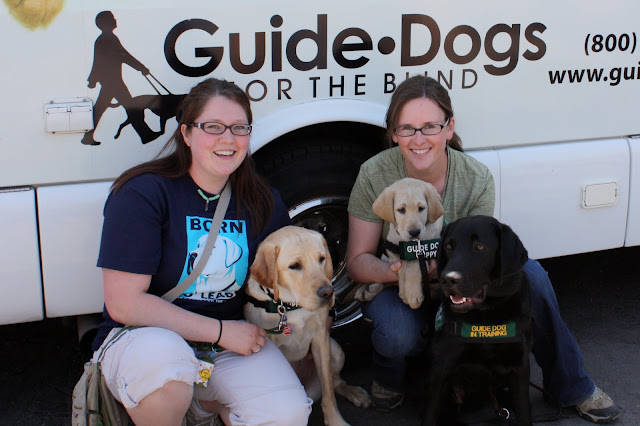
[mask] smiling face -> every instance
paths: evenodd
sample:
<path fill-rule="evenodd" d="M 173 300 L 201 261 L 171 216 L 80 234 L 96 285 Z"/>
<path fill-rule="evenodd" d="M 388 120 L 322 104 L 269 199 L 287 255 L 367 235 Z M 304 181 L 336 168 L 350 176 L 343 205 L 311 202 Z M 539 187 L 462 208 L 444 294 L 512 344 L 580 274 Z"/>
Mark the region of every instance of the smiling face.
<path fill-rule="evenodd" d="M 219 193 L 231 174 L 237 169 L 247 155 L 250 137 L 233 135 L 228 128 L 221 135 L 208 134 L 201 129 L 181 124 L 181 131 L 185 144 L 191 148 L 192 161 L 189 172 L 195 183 L 206 191 L 212 193 Z M 223 96 L 214 96 L 207 102 L 200 115 L 196 118 L 195 122 L 217 122 L 225 125 L 240 124 L 249 124 L 248 118 L 245 111 L 241 105 Z"/>
<path fill-rule="evenodd" d="M 447 158 L 445 152 L 447 141 L 453 137 L 455 120 L 451 117 L 447 126 L 437 135 L 425 136 L 420 131 L 416 131 L 415 135 L 407 137 L 401 137 L 392 132 L 392 141 L 398 144 L 405 160 L 408 175 L 418 179 L 432 176 L 446 172 Z M 444 111 L 431 99 L 423 97 L 407 101 L 399 113 L 397 122 L 394 127 L 405 126 L 420 128 L 430 124 L 444 124 L 447 118 Z"/>
<path fill-rule="evenodd" d="M 451 310 L 458 313 L 465 313 L 471 310 L 493 309 L 500 304 L 508 302 L 513 295 L 520 291 L 523 280 L 518 278 L 523 274 L 522 269 L 528 259 L 528 254 L 521 241 L 511 228 L 488 216 L 468 216 L 452 223 L 444 230 L 437 257 L 438 269 L 442 291 Z"/>

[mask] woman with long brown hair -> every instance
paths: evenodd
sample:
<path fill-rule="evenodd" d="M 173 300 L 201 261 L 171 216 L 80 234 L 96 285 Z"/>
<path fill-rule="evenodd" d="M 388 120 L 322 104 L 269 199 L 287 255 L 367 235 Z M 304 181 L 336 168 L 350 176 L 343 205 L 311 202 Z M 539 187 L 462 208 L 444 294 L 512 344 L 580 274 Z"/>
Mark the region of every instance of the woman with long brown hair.
<path fill-rule="evenodd" d="M 244 286 L 258 244 L 270 233 L 290 223 L 286 207 L 279 196 L 255 171 L 249 151 L 252 116 L 248 97 L 236 84 L 209 78 L 195 86 L 182 100 L 177 111 L 178 128 L 157 158 L 126 171 L 115 181 L 104 210 L 104 222 L 98 266 L 103 268 L 105 305 L 103 323 L 94 342 L 95 357 L 105 348 L 101 362 L 103 374 L 112 393 L 125 407 L 136 424 L 179 425 L 187 413 L 187 422 L 199 424 L 215 413 L 227 424 L 306 424 L 312 403 L 286 359 L 266 337 L 265 331 L 243 320 Z M 160 297 L 188 276 L 205 244 L 220 194 L 226 185 L 231 185 L 232 196 L 211 255 L 194 283 L 171 303 Z M 208 365 L 195 357 L 204 358 L 187 342 L 205 342 L 214 350 L 207 351 Z M 123 325 L 136 326 L 112 339 Z M 198 374 L 204 367 L 210 371 L 210 378 Z"/>
<path fill-rule="evenodd" d="M 442 198 L 446 221 L 452 222 L 459 218 L 475 215 L 493 215 L 495 203 L 495 185 L 490 171 L 485 165 L 462 152 L 461 140 L 455 132 L 456 120 L 447 90 L 435 79 L 417 75 L 406 80 L 398 86 L 391 99 L 386 118 L 387 134 L 390 148 L 373 157 L 362 165 L 349 200 L 349 238 L 346 258 L 348 271 L 353 279 L 362 283 L 397 283 L 401 262 L 390 264 L 376 255 L 383 232 L 383 221 L 372 212 L 372 203 L 384 189 L 399 179 L 410 177 L 432 183 Z M 576 406 L 580 415 L 593 422 L 610 422 L 618 418 L 620 412 L 609 396 L 597 387 L 584 369 L 583 358 L 576 342 L 560 315 L 553 287 L 545 271 L 537 261 L 529 259 L 524 268 L 530 283 L 535 321 L 533 353 L 543 372 L 545 389 L 551 393 L 565 406 Z M 427 322 L 426 303 L 414 311 L 399 298 L 397 286 L 385 289 L 363 306 L 364 316 L 372 321 L 373 369 L 372 401 L 377 408 L 387 411 L 403 403 L 407 356 L 425 350 L 427 342 L 422 332 Z M 431 260 L 430 279 L 436 276 L 435 262 Z"/>

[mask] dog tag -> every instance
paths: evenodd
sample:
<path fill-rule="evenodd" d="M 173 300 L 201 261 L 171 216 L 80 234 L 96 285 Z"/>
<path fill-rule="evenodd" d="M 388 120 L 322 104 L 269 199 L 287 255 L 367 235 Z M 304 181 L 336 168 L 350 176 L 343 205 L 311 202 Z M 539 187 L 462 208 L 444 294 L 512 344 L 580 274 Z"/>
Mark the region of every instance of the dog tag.
<path fill-rule="evenodd" d="M 291 335 L 293 331 L 292 327 L 289 325 L 288 325 L 283 328 L 283 334 L 287 336 Z"/>
<path fill-rule="evenodd" d="M 288 326 L 287 323 L 287 316 L 281 314 L 281 317 L 278 324 L 278 329 L 280 330 L 284 330 L 284 328 Z"/>

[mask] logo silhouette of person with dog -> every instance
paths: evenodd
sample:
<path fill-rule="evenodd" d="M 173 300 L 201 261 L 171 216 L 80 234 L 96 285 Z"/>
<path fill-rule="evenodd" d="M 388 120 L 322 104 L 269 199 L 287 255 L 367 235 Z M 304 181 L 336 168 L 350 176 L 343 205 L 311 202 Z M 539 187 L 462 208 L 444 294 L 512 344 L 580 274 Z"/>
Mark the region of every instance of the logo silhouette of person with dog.
<path fill-rule="evenodd" d="M 111 11 L 102 11 L 96 16 L 95 23 L 102 33 L 96 40 L 94 47 L 94 59 L 92 69 L 88 78 L 88 88 L 95 88 L 97 83 L 100 83 L 100 91 L 94 107 L 94 122 L 96 127 L 107 108 L 123 106 L 127 113 L 128 118 L 120 127 L 115 137 L 119 137 L 121 129 L 130 123 L 140 137 L 143 144 L 153 141 L 164 133 L 164 124 L 159 132 L 151 130 L 144 119 L 144 110 L 150 106 L 140 105 L 135 101 L 142 96 L 133 98 L 122 78 L 122 68 L 125 63 L 140 72 L 146 77 L 150 74 L 150 70 L 129 53 L 123 46 L 118 38 L 114 33 L 117 23 Z M 86 145 L 100 145 L 100 142 L 94 139 L 94 129 L 86 133 L 81 142 Z M 114 98 L 117 103 L 111 103 Z M 142 95 L 148 97 L 153 95 Z"/>

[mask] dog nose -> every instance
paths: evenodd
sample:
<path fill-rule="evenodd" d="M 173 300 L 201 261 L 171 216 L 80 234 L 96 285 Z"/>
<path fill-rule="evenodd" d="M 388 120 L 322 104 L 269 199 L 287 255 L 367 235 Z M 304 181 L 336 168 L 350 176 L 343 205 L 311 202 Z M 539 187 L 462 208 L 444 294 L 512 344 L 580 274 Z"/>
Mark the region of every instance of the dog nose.
<path fill-rule="evenodd" d="M 333 287 L 329 285 L 326 285 L 321 287 L 317 290 L 317 294 L 319 298 L 326 300 L 332 297 L 334 292 L 334 291 Z"/>
<path fill-rule="evenodd" d="M 420 229 L 416 228 L 412 229 L 409 229 L 408 231 L 409 235 L 413 238 L 416 238 L 420 233 Z"/>
<path fill-rule="evenodd" d="M 461 281 L 462 277 L 460 273 L 456 272 L 448 272 L 443 275 L 442 278 L 443 283 L 450 287 L 452 287 L 456 285 Z"/>

